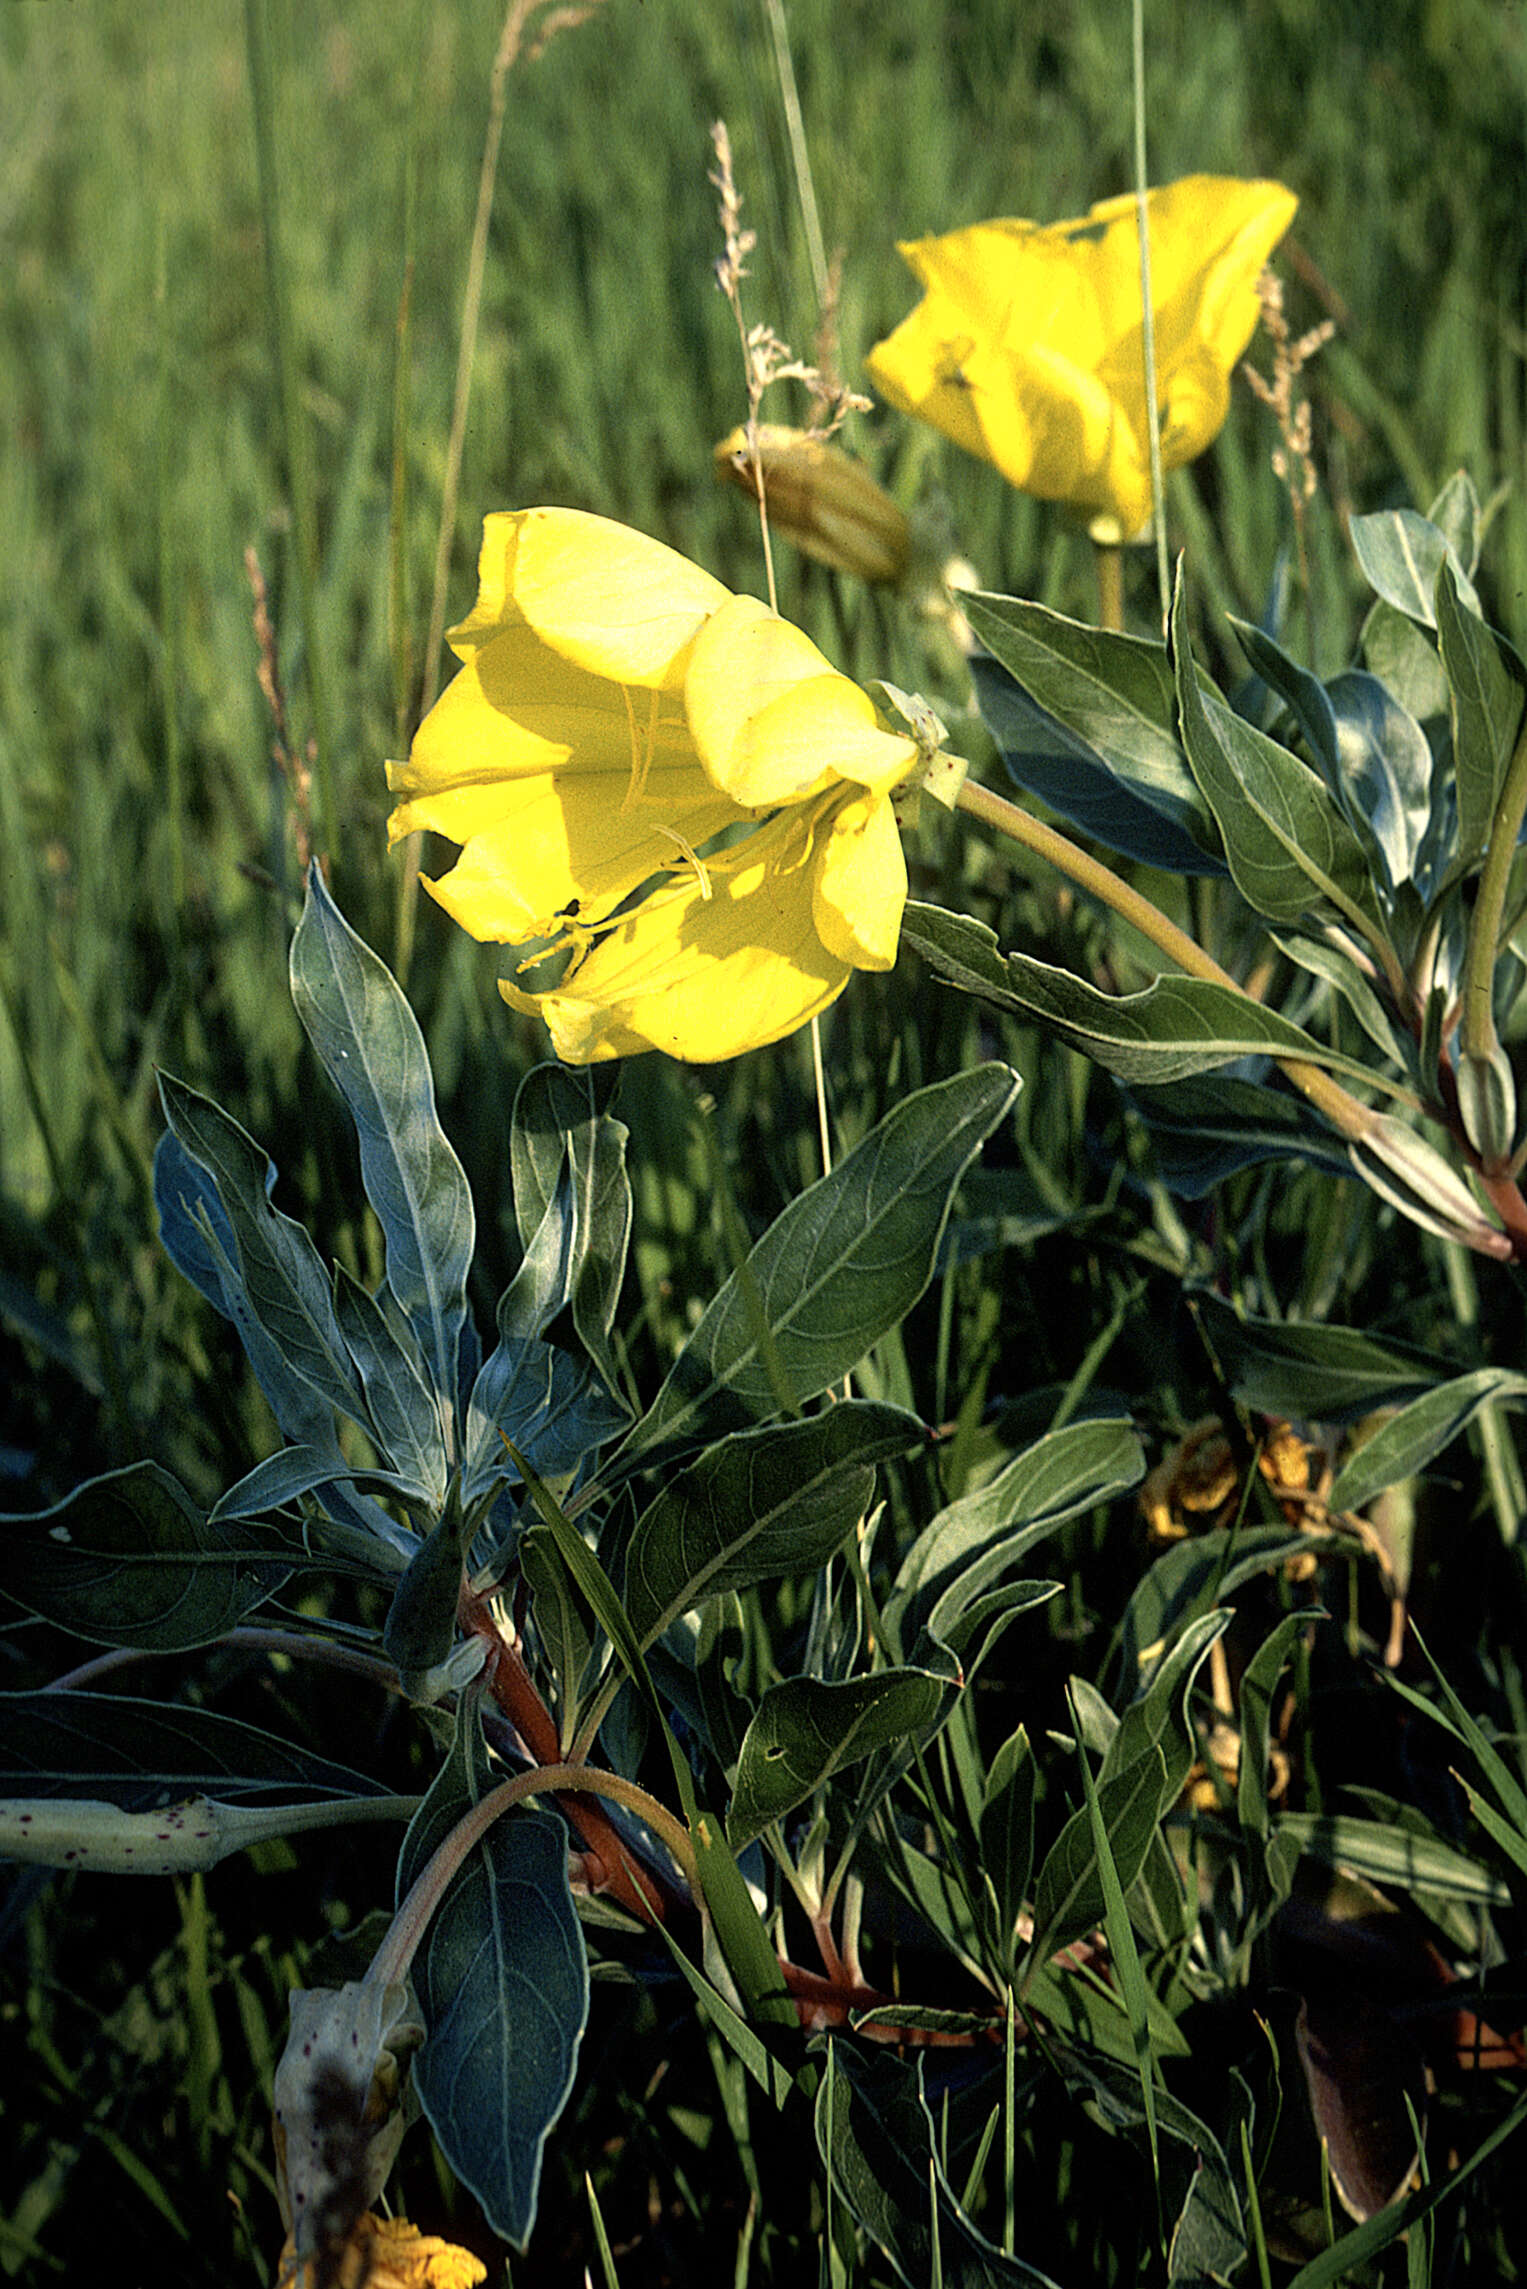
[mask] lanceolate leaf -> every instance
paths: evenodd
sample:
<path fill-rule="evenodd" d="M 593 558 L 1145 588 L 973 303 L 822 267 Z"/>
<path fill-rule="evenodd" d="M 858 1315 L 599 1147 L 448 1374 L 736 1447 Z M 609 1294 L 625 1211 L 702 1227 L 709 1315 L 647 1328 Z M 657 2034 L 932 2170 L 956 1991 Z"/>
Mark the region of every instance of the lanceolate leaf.
<path fill-rule="evenodd" d="M 1343 788 L 1379 851 L 1391 889 L 1415 879 L 1418 858 L 1431 815 L 1432 752 L 1422 727 L 1376 676 L 1355 669 L 1333 678 L 1327 688 L 1336 723 Z"/>
<path fill-rule="evenodd" d="M 64 1691 L 0 1696 L 0 1793 L 8 1795 L 83 1797 L 140 1809 L 196 1792 L 230 1803 L 388 1795 L 384 1783 L 243 1722 L 211 1711 L 92 1691 Z"/>
<path fill-rule="evenodd" d="M 443 1500 L 448 1473 L 440 1403 L 412 1355 L 397 1338 L 384 1310 L 342 1265 L 336 1267 L 335 1308 L 346 1344 L 362 1378 L 372 1428 L 384 1457 L 433 1508 Z"/>
<path fill-rule="evenodd" d="M 496 2232 L 522 2250 L 535 2220 L 543 2145 L 570 2092 L 588 2006 L 588 1960 L 567 1884 L 567 1834 L 559 1816 L 521 1808 L 496 1821 L 465 1861 L 435 1914 L 414 1960 L 413 1982 L 428 2035 L 414 2063 L 413 2084 L 449 2164 L 472 2190 Z M 400 1898 L 456 1824 L 494 1783 L 481 1743 L 475 1699 L 465 1696 L 452 1753 L 410 1828 L 397 1872 Z"/>
<path fill-rule="evenodd" d="M 1291 1321 L 1269 1321 L 1242 1315 L 1208 1290 L 1193 1294 L 1190 1305 L 1202 1325 L 1213 1356 L 1234 1398 L 1267 1415 L 1338 1422 L 1361 1417 L 1410 1398 L 1449 1375 L 1449 1362 L 1416 1347 L 1370 1336 L 1362 1330 Z"/>
<path fill-rule="evenodd" d="M 1202 1198 L 1238 1169 L 1268 1161 L 1300 1158 L 1344 1178 L 1351 1173 L 1347 1154 L 1302 1100 L 1291 1093 L 1219 1073 L 1213 1077 L 1187 1077 L 1163 1089 L 1136 1088 L 1131 1097 L 1149 1126 L 1161 1177 L 1169 1189 L 1191 1199 Z"/>
<path fill-rule="evenodd" d="M 1428 628 L 1436 626 L 1435 599 L 1438 579 L 1444 560 L 1450 560 L 1458 593 L 1471 610 L 1479 612 L 1478 596 L 1441 529 L 1411 509 L 1400 509 L 1357 516 L 1350 520 L 1350 538 L 1363 573 L 1382 600 Z"/>
<path fill-rule="evenodd" d="M 1215 693 L 1201 689 L 1186 632 L 1183 586 L 1180 575 L 1173 606 L 1171 643 L 1182 735 L 1191 768 L 1223 834 L 1229 867 L 1238 889 L 1256 911 L 1274 922 L 1290 923 L 1326 901 L 1348 916 L 1360 910 L 1382 927 L 1363 847 L 1321 778 L 1288 750 L 1239 719 Z"/>
<path fill-rule="evenodd" d="M 343 1342 L 322 1263 L 306 1230 L 270 1205 L 273 1165 L 252 1138 L 214 1103 L 167 1075 L 160 1076 L 160 1091 L 167 1119 L 182 1147 L 212 1179 L 234 1235 L 244 1296 L 263 1333 L 290 1370 L 300 1376 L 319 1397 L 353 1417 L 364 1417 L 364 1398 L 359 1376 Z"/>
<path fill-rule="evenodd" d="M 616 1380 L 609 1343 L 624 1270 L 632 1216 L 632 1201 L 625 1163 L 628 1130 L 607 1109 L 615 1088 L 603 1069 L 545 1064 L 531 1071 L 516 1095 L 511 1140 L 511 1164 L 516 1214 L 522 1245 L 528 1249 L 555 1201 L 566 1219 L 566 1278 L 574 1329 L 607 1381 Z"/>
<path fill-rule="evenodd" d="M 769 1825 L 801 1804 L 836 1773 L 881 1748 L 920 1736 L 937 1716 L 950 1688 L 944 1680 L 918 1669 L 891 1669 L 836 1682 L 794 1677 L 768 1689 L 744 1738 L 726 1830 L 733 1850 L 741 1850 Z"/>
<path fill-rule="evenodd" d="M 682 1613 L 712 1597 L 785 1573 L 813 1574 L 841 1544 L 873 1499 L 875 1461 L 911 1450 L 928 1436 L 920 1422 L 900 1409 L 847 1400 L 803 1421 L 731 1435 L 669 1481 L 638 1522 L 627 1550 L 624 1601 L 630 1623 L 645 1648 Z"/>
<path fill-rule="evenodd" d="M 1041 1026 L 1125 1081 L 1160 1084 L 1210 1070 L 1249 1055 L 1291 1056 L 1361 1079 L 1362 1067 L 1335 1055 L 1295 1025 L 1235 989 L 1168 971 L 1143 990 L 1119 997 L 1103 994 L 1069 972 L 1016 953 L 1000 954 L 994 931 L 972 918 L 913 901 L 905 910 L 902 937 L 937 973 L 959 988 Z"/>
<path fill-rule="evenodd" d="M 1524 695 L 1521 683 L 1510 669 L 1501 642 L 1461 597 L 1451 563 L 1444 559 L 1438 574 L 1435 597 L 1438 643 L 1448 686 L 1458 806 L 1458 856 L 1468 862 L 1480 856 L 1488 844 L 1494 813 L 1523 714 Z"/>
<path fill-rule="evenodd" d="M 358 1130 L 363 1180 L 384 1232 L 388 1284 L 418 1336 L 440 1392 L 454 1406 L 459 1340 L 466 1313 L 466 1282 L 475 1240 L 472 1202 L 463 1169 L 439 1125 L 426 1049 L 414 1014 L 384 964 L 353 932 L 335 907 L 316 863 L 310 868 L 306 904 L 290 949 L 293 1004 L 316 1050 L 345 1099 Z"/>
<path fill-rule="evenodd" d="M 177 1652 L 218 1639 L 281 1587 L 292 1569 L 285 1546 L 273 1536 L 248 1523 L 211 1523 L 171 1475 L 150 1461 L 89 1481 L 47 1512 L 0 1518 L 6 1593 L 24 1608 L 93 1643 Z"/>
<path fill-rule="evenodd" d="M 1067 1519 L 1128 1489 L 1143 1475 L 1144 1461 L 1137 1434 L 1127 1420 L 1079 1420 L 1045 1436 L 1010 1462 L 988 1484 L 939 1513 L 913 1544 L 885 1601 L 882 1618 L 888 1634 L 908 1658 L 927 1658 L 913 1649 L 925 1639 L 940 1645 L 963 1636 L 962 1625 L 986 1592 Z"/>
<path fill-rule="evenodd" d="M 835 2189 L 908 2289 L 924 2289 L 940 2279 L 947 2289 L 1057 2289 L 1050 2279 L 1016 2257 L 1002 2253 L 976 2228 L 956 2199 L 940 2163 L 933 2119 L 923 2092 L 921 2072 L 883 2055 L 860 2056 L 847 2042 L 832 2041 L 815 2106 L 815 2138 Z"/>
<path fill-rule="evenodd" d="M 1527 1406 L 1527 1376 L 1507 1369 L 1486 1367 L 1451 1380 L 1413 1400 L 1383 1426 L 1344 1464 L 1329 1493 L 1333 1508 L 1359 1509 L 1382 1489 L 1420 1471 L 1491 1404 Z"/>
<path fill-rule="evenodd" d="M 586 1456 L 618 1434 L 630 1422 L 629 1410 L 597 1378 L 588 1363 L 550 1343 L 505 1334 L 484 1363 L 473 1386 L 468 1408 L 462 1473 L 465 1501 L 474 1506 L 494 1483 L 508 1483 L 519 1478 L 505 1441 L 512 1441 L 542 1477 L 558 1480 L 574 1472 Z"/>
<path fill-rule="evenodd" d="M 972 665 L 983 715 L 1006 754 L 1009 727 L 1024 744 L 1006 756 L 1018 780 L 1109 847 L 1178 871 L 1224 872 L 1218 829 L 1193 777 L 1177 737 L 1171 672 L 1162 645 L 1067 619 L 1036 603 L 1006 597 L 969 596 L 964 608 L 998 668 L 994 674 L 980 658 Z M 1047 715 L 1068 737 L 1048 770 L 1043 760 L 1043 719 Z M 1023 723 L 1014 702 L 1031 702 L 1040 720 Z"/>
<path fill-rule="evenodd" d="M 1040 1868 L 1035 1894 L 1033 1955 L 1043 1961 L 1091 1929 L 1103 1917 L 1105 1902 L 1090 1808 L 1084 1805 L 1066 1823 Z M 1122 1891 L 1127 1891 L 1141 1870 L 1156 1831 L 1168 1771 L 1161 1747 L 1152 1744 L 1124 1769 L 1098 1785 L 1099 1809 Z"/>
<path fill-rule="evenodd" d="M 846 1374 L 911 1307 L 929 1282 L 958 1178 L 1011 1107 L 1020 1082 L 1008 1067 L 993 1062 L 914 1093 L 887 1115 L 837 1168 L 792 1200 L 709 1307 L 622 1454 L 627 1462 L 653 1446 L 778 1412 L 780 1375 L 796 1403 L 804 1403 Z"/>

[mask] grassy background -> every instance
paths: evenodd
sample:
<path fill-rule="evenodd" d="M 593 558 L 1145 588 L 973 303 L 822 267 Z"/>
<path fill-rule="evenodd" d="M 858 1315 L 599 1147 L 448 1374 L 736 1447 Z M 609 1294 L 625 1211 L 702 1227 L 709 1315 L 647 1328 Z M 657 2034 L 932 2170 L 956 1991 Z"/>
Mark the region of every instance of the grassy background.
<path fill-rule="evenodd" d="M 284 1202 L 354 1263 L 367 1261 L 348 1138 L 305 1061 L 285 990 L 285 945 L 299 876 L 257 668 L 245 549 L 264 566 L 297 742 L 321 731 L 333 813 L 318 822 L 347 915 L 384 952 L 397 940 L 400 875 L 385 856 L 382 758 L 403 750 L 420 689 L 466 261 L 500 8 L 476 0 L 260 0 L 184 11 L 113 0 L 12 0 L 0 24 L 0 518 L 0 1506 L 37 1508 L 95 1470 L 150 1452 L 209 1495 L 271 1442 L 237 1360 L 158 1250 L 148 1190 L 159 1064 L 215 1095 L 281 1156 Z M 1338 313 L 1343 331 L 1312 371 L 1324 488 L 1314 534 L 1327 671 L 1347 655 L 1356 605 L 1339 531 L 1342 512 L 1428 497 L 1459 463 L 1499 505 L 1482 583 L 1501 624 L 1527 645 L 1527 502 L 1522 498 L 1527 221 L 1520 194 L 1526 67 L 1522 11 L 1483 0 L 1367 0 L 1334 13 L 1305 0 L 1151 10 L 1148 80 L 1152 173 L 1276 174 L 1302 197 L 1287 266 L 1296 323 Z M 584 506 L 643 525 L 742 587 L 759 585 L 756 537 L 742 501 L 712 484 L 710 447 L 744 412 L 733 323 L 710 278 L 718 247 L 707 128 L 728 119 L 756 251 L 749 308 L 807 350 L 816 316 L 767 22 L 758 0 L 613 0 L 511 75 L 452 557 L 451 616 L 468 606 L 481 512 L 541 500 Z M 261 2085 L 294 1963 L 267 1934 L 339 1922 L 387 1885 L 383 1849 L 268 1866 L 247 1920 L 210 1918 L 202 1892 L 74 1894 L 74 1953 L 8 1916 L 20 1981 L 6 2026 L 42 2096 L 12 2120 L 24 2159 L 0 2266 L 56 2277 L 97 2200 L 126 2210 L 141 2249 L 176 2242 L 187 2281 L 257 2273 L 271 2220 L 230 2232 L 224 2187 L 265 2202 Z M 1057 219 L 1129 183 L 1128 11 L 1112 0 L 793 0 L 790 22 L 812 171 L 829 249 L 842 250 L 841 357 L 846 375 L 911 303 L 893 241 L 1002 212 Z M 1064 1384 L 1116 1314 L 1122 1337 L 1107 1374 L 1164 1419 L 1193 1411 L 1139 1269 L 1051 1241 L 997 1295 L 976 1281 L 907 1384 L 924 1407 L 987 1385 Z M 494 1249 L 508 1104 L 537 1043 L 496 1001 L 494 959 L 423 903 L 409 982 Z M 937 501 L 987 584 L 1090 613 L 1090 552 L 1053 515 L 891 414 L 858 419 L 851 438 L 905 503 Z M 644 1341 L 671 1345 L 714 1260 L 693 1078 L 648 1060 L 632 1071 Z M 1260 612 L 1284 529 L 1265 420 L 1244 390 L 1219 446 L 1173 486 L 1174 531 L 1209 602 Z M 1455 1308 L 1432 1259 L 1400 1272 L 1376 1257 L 1371 1219 L 1334 1217 L 1295 1182 L 1262 1217 L 1289 1304 L 1344 1305 L 1421 1337 Z M 828 1030 L 838 1110 L 852 1135 L 899 1083 L 947 1071 L 976 1044 L 975 1018 L 918 1000 L 905 970 L 850 995 Z M 800 1044 L 709 1078 L 746 1209 L 767 1210 L 813 1171 Z M 1079 1068 L 1012 1038 L 1027 1073 L 1022 1140 L 1053 1215 L 1075 1214 L 1107 1189 Z M 781 596 L 847 668 L 942 693 L 911 618 L 785 560 Z M 1013 897 L 951 836 L 918 863 L 1055 960 L 1098 951 L 1097 929 L 1040 888 Z M 317 553 L 311 625 L 304 625 L 291 470 L 310 468 Z M 267 221 L 275 218 L 297 425 L 279 391 Z M 250 42 L 268 68 L 272 206 L 261 209 Z M 569 2173 L 609 2152 L 610 2123 L 569 2125 Z M 626 2125 L 634 2205 L 658 2115 L 638 2108 Z M 621 2026 L 638 2088 L 655 2065 L 639 2013 Z M 735 2248 L 742 2179 L 717 2194 L 717 2247 Z M 21 1633 L 5 1649 L 13 1675 L 56 1654 Z"/>

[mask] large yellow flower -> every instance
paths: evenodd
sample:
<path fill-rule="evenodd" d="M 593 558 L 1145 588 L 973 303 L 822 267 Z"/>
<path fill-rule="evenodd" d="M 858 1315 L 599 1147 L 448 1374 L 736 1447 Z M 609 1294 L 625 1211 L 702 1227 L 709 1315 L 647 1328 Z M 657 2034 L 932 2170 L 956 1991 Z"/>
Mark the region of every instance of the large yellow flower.
<path fill-rule="evenodd" d="M 477 605 L 449 640 L 464 666 L 419 729 L 408 764 L 389 766 L 393 841 L 424 826 L 463 846 L 454 867 L 428 888 L 472 936 L 570 957 L 558 983 L 538 992 L 502 980 L 506 1000 L 544 1015 L 559 1055 L 578 1064 L 657 1047 L 687 1060 L 719 1060 L 785 1036 L 836 999 L 854 968 L 888 969 L 894 961 L 907 878 L 889 793 L 919 762 L 916 742 L 882 729 L 869 696 L 835 670 L 802 632 L 657 542 L 601 517 L 546 507 L 486 519 Z"/>
<path fill-rule="evenodd" d="M 1094 520 L 1099 538 L 1127 538 L 1148 521 L 1151 505 L 1136 200 L 1130 194 L 1095 205 L 1086 218 L 1048 226 L 1015 219 L 985 223 L 899 248 L 924 290 L 924 300 L 867 359 L 872 382 L 891 403 L 930 422 L 966 450 L 991 462 L 1018 488 L 1064 503 Z M 1256 278 L 1296 211 L 1295 195 L 1274 182 L 1191 176 L 1147 195 L 1163 468 L 1176 468 L 1200 454 L 1219 431 L 1228 411 L 1229 378 L 1257 323 Z"/>

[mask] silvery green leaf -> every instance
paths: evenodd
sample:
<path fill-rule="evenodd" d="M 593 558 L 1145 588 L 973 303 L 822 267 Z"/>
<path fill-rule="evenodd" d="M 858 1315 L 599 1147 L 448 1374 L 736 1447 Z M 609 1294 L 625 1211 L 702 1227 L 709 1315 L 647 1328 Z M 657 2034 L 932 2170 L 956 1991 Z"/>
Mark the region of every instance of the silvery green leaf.
<path fill-rule="evenodd" d="M 200 1165 L 215 1186 L 237 1247 L 238 1286 L 260 1329 L 287 1369 L 301 1378 L 322 1401 L 359 1421 L 365 1417 L 362 1385 L 340 1331 L 322 1263 L 307 1231 L 270 1204 L 274 1165 L 242 1127 L 213 1102 L 163 1073 L 159 1090 L 168 1122 L 186 1153 Z M 225 1309 L 232 1306 L 225 1275 Z"/>
<path fill-rule="evenodd" d="M 709 1306 L 621 1454 L 627 1463 L 661 1443 L 678 1442 L 799 1406 L 842 1378 L 908 1312 L 929 1283 L 959 1178 L 1017 1098 L 1019 1079 L 1009 1068 L 993 1061 L 904 1097 L 838 1166 L 791 1201 Z"/>
<path fill-rule="evenodd" d="M 1416 623 L 1390 604 L 1377 600 L 1370 610 L 1361 632 L 1361 650 L 1367 666 L 1382 681 L 1401 705 L 1422 724 L 1433 724 L 1447 716 L 1448 687 L 1436 646 Z"/>
<path fill-rule="evenodd" d="M 1236 716 L 1212 689 L 1202 689 L 1186 635 L 1184 588 L 1180 570 L 1172 610 L 1169 650 L 1175 672 L 1181 733 L 1191 769 L 1220 827 L 1231 873 L 1246 902 L 1270 921 L 1292 923 L 1325 902 L 1351 917 L 1360 911 L 1381 932 L 1383 919 L 1363 846 L 1326 784 L 1310 766 Z"/>
<path fill-rule="evenodd" d="M 416 1345 L 400 1342 L 384 1309 L 341 1264 L 336 1267 L 335 1308 L 346 1346 L 362 1378 L 371 1428 L 383 1457 L 408 1489 L 437 1509 L 444 1497 L 449 1470 L 439 1397 L 420 1370 Z"/>
<path fill-rule="evenodd" d="M 539 1476 L 556 1481 L 573 1473 L 587 1457 L 630 1425 L 630 1410 L 596 1377 L 591 1364 L 550 1343 L 505 1335 L 485 1361 L 472 1388 L 466 1419 L 462 1472 L 463 1500 L 474 1509 L 494 1486 L 518 1483 L 519 1473 L 504 1442 L 513 1441 Z"/>
<path fill-rule="evenodd" d="M 517 1221 L 522 1246 L 529 1251 L 554 1203 L 566 1226 L 561 1255 L 575 1331 L 608 1384 L 617 1382 L 610 1340 L 624 1272 L 632 1218 L 632 1199 L 626 1171 L 627 1129 L 610 1112 L 619 1079 L 601 1068 L 574 1069 L 547 1063 L 528 1074 L 517 1092 L 511 1131 L 511 1168 Z"/>
<path fill-rule="evenodd" d="M 903 915 L 903 940 L 954 986 L 1038 1024 L 1128 1083 L 1162 1084 L 1253 1056 L 1293 1057 L 1360 1081 L 1368 1077 L 1361 1063 L 1334 1054 L 1295 1024 L 1235 988 L 1174 972 L 1163 972 L 1147 987 L 1125 996 L 1105 994 L 1066 970 L 1018 953 L 1001 954 L 994 932 L 983 922 L 937 907 L 909 901 Z"/>
<path fill-rule="evenodd" d="M 1135 1087 L 1129 1095 L 1148 1125 L 1161 1177 L 1168 1189 L 1188 1199 L 1203 1198 L 1239 1169 L 1277 1160 L 1298 1159 L 1344 1176 L 1350 1173 L 1345 1150 L 1300 1096 L 1225 1074 L 1185 1078 L 1162 1088 Z"/>
<path fill-rule="evenodd" d="M 918 1668 L 889 1668 L 834 1682 L 805 1677 L 789 1678 L 767 1689 L 743 1740 L 727 1825 L 728 1840 L 736 1852 L 823 1787 L 836 1773 L 884 1748 L 924 1737 L 946 1704 L 952 1688 L 947 1681 Z"/>
<path fill-rule="evenodd" d="M 521 1807 L 493 1823 L 454 1877 L 413 1961 L 413 1985 L 428 2033 L 414 2065 L 413 2083 L 446 2160 L 476 2196 L 496 2233 L 522 2251 L 535 2221 L 544 2144 L 570 2093 L 588 2007 L 588 1969 L 582 1934 L 568 1888 L 566 1827 L 558 1816 Z M 482 1745 L 475 1702 L 469 1693 L 460 1705 L 455 1746 L 408 1831 L 398 1867 L 399 1899 L 454 1827 L 495 1784 Z"/>
<path fill-rule="evenodd" d="M 461 1329 L 467 1314 L 466 1283 L 474 1246 L 474 1215 L 465 1174 L 437 1119 L 432 1074 L 416 1018 L 386 966 L 354 933 L 333 904 L 316 863 L 309 870 L 306 903 L 290 948 L 291 993 L 299 1017 L 321 1060 L 344 1097 L 358 1131 L 364 1187 L 383 1228 L 387 1283 L 413 1326 L 443 1401 L 454 1408 Z"/>
<path fill-rule="evenodd" d="M 1468 862 L 1482 855 L 1488 844 L 1495 813 L 1524 711 L 1520 663 L 1461 597 L 1449 562 L 1442 562 L 1436 589 L 1436 617 L 1441 660 L 1447 682 L 1457 793 L 1459 859 Z"/>
<path fill-rule="evenodd" d="M 1477 491 L 1467 470 L 1460 468 L 1449 477 L 1427 511 L 1428 520 L 1441 532 L 1466 576 L 1472 578 L 1477 569 L 1484 521 Z"/>
<path fill-rule="evenodd" d="M 153 1462 L 142 1462 L 88 1481 L 46 1511 L 0 1518 L 0 1541 L 6 1553 L 5 1593 L 26 1610 L 90 1642 L 162 1652 L 182 1651 L 216 1641 L 283 1586 L 292 1571 L 291 1553 L 279 1536 L 254 1526 L 208 1518 L 173 1477 Z"/>
<path fill-rule="evenodd" d="M 1326 687 L 1337 734 L 1342 784 L 1368 827 L 1381 854 L 1390 889 L 1412 879 L 1431 812 L 1432 752 L 1423 729 L 1377 678 L 1361 671 L 1350 671 L 1333 678 Z"/>
<path fill-rule="evenodd" d="M 1467 1137 L 1487 1168 L 1496 1168 L 1509 1159 L 1515 1142 L 1517 1105 L 1514 1072 L 1506 1052 L 1497 1044 L 1487 1056 L 1464 1049 L 1458 1057 L 1456 1070 L 1459 1110 Z"/>
<path fill-rule="evenodd" d="M 1216 827 L 1184 757 L 1176 729 L 1170 671 L 1161 644 L 1079 623 L 1023 599 L 972 595 L 962 600 L 973 625 L 998 665 L 994 674 L 978 659 L 972 667 L 983 712 L 1015 777 L 1054 809 L 1110 848 L 1181 872 L 1223 872 L 1223 859 Z"/>
<path fill-rule="evenodd" d="M 1445 559 L 1450 559 L 1459 593 L 1472 611 L 1479 612 L 1479 598 L 1450 544 L 1438 527 L 1411 509 L 1397 509 L 1353 517 L 1349 527 L 1353 547 L 1363 573 L 1380 598 L 1429 629 L 1436 625 L 1434 600 L 1438 576 Z"/>
<path fill-rule="evenodd" d="M 1527 1401 L 1527 1377 L 1508 1369 L 1488 1366 L 1449 1380 L 1415 1398 L 1388 1420 L 1343 1464 L 1329 1495 L 1333 1509 L 1358 1509 L 1388 1486 L 1415 1475 L 1470 1424 L 1485 1407 L 1498 1404 L 1520 1409 Z"/>

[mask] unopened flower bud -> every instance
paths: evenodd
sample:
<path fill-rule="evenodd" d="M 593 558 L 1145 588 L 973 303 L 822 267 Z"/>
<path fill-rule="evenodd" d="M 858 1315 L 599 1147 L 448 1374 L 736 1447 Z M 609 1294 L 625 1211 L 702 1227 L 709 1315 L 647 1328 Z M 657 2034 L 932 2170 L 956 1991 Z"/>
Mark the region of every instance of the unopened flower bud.
<path fill-rule="evenodd" d="M 714 449 L 717 475 L 758 499 L 760 466 L 769 522 L 811 558 L 874 583 L 894 583 L 902 576 L 908 557 L 907 517 L 861 463 L 827 440 L 781 424 L 761 424 L 756 430 L 756 460 L 746 427 L 738 427 Z"/>

